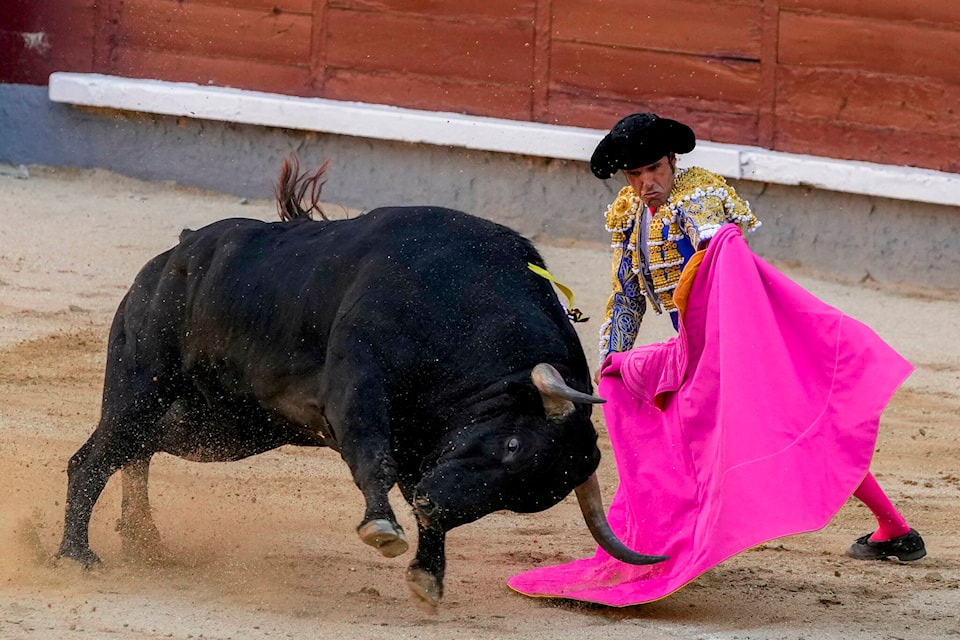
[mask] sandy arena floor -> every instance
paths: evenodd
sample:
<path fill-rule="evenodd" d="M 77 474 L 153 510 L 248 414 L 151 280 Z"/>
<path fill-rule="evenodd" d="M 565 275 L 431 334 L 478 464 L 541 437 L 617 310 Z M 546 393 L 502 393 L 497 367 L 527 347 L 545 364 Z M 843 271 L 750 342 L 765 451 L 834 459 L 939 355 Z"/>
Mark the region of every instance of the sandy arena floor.
<path fill-rule="evenodd" d="M 767 543 L 724 563 L 673 596 L 651 605 L 614 609 L 526 598 L 506 588 L 505 578 L 526 568 L 590 555 L 595 548 L 572 497 L 542 514 L 497 513 L 450 533 L 445 598 L 437 615 L 424 614 L 409 602 L 402 576 L 410 555 L 387 560 L 361 543 L 353 531 L 362 514 L 362 500 L 344 465 L 332 451 L 285 448 L 236 463 L 198 464 L 162 455 L 155 458 L 150 475 L 155 514 L 169 552 L 167 560 L 147 568 L 123 561 L 114 525 L 119 513 L 119 479 L 111 480 L 94 513 L 90 540 L 105 562 L 92 573 L 53 560 L 62 527 L 66 461 L 95 427 L 98 416 L 107 328 L 116 306 L 141 264 L 176 241 L 179 230 L 229 216 L 275 217 L 272 203 L 136 181 L 105 172 L 29 167 L 29 178 L 16 167 L 0 166 L 0 638 L 58 640 L 177 638 L 240 639 L 282 638 L 557 639 L 938 639 L 960 637 L 960 304 L 954 295 L 909 297 L 789 272 L 823 299 L 870 325 L 918 367 L 885 412 L 873 468 L 881 483 L 928 542 L 929 557 L 914 564 L 866 563 L 844 558 L 845 547 L 874 524 L 862 505 L 851 500 L 824 530 Z M 540 242 L 552 273 L 576 291 L 578 306 L 595 319 L 578 328 L 591 361 L 607 285 L 607 250 L 602 247 Z M 672 332 L 664 318 L 650 318 L 643 334 L 647 341 L 661 340 Z M 616 483 L 608 449 L 599 474 L 608 502 Z M 408 532 L 416 528 L 397 494 L 395 503 Z"/>

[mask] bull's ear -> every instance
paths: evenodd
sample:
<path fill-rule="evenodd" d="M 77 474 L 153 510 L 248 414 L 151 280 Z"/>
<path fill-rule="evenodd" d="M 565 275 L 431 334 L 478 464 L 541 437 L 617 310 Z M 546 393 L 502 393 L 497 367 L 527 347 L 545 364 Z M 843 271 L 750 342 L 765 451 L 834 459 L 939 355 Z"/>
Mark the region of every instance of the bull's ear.
<path fill-rule="evenodd" d="M 563 418 L 574 411 L 574 403 L 589 403 L 594 404 L 606 402 L 604 399 L 575 390 L 567 385 L 557 370 L 551 365 L 547 363 L 541 363 L 532 368 L 531 377 L 534 385 L 540 392 L 547 418 Z"/>

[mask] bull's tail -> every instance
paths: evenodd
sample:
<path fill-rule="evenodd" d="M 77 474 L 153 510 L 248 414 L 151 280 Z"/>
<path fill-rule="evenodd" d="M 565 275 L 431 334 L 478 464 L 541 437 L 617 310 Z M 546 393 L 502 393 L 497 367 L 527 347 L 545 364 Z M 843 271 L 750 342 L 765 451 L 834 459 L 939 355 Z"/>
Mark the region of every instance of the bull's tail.
<path fill-rule="evenodd" d="M 299 158 L 294 154 L 283 162 L 275 192 L 277 199 L 277 208 L 280 219 L 284 221 L 306 218 L 313 218 L 314 211 L 324 220 L 329 219 L 320 207 L 318 202 L 323 185 L 322 178 L 329 164 L 329 160 L 322 165 L 313 175 L 308 172 L 300 173 Z M 309 193 L 309 199 L 304 209 L 304 201 Z"/>

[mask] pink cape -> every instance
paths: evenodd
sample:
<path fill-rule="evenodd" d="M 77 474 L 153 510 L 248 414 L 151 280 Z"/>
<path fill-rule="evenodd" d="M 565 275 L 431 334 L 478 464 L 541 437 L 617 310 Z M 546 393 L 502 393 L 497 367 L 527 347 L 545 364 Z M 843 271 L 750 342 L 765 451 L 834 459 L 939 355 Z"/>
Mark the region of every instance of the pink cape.
<path fill-rule="evenodd" d="M 914 368 L 866 326 L 816 298 L 751 252 L 735 225 L 726 225 L 714 236 L 693 282 L 678 338 L 611 355 L 604 364 L 599 393 L 609 401 L 603 407 L 620 481 L 607 517 L 623 543 L 643 553 L 670 555 L 670 559 L 657 565 L 633 566 L 615 560 L 599 548 L 592 558 L 532 570 L 510 577 L 508 586 L 526 595 L 569 598 L 619 607 L 663 599 L 732 555 L 774 538 L 821 529 L 837 512 L 867 474 L 884 406 Z"/>

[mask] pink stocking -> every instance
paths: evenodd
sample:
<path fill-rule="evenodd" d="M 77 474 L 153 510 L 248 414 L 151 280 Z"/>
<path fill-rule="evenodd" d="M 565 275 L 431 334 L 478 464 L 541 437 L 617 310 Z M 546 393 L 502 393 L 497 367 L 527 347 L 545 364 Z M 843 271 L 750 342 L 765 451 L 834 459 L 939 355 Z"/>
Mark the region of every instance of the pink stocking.
<path fill-rule="evenodd" d="M 879 529 L 871 535 L 871 540 L 878 542 L 892 539 L 910 532 L 910 527 L 904 517 L 900 514 L 886 495 L 872 474 L 868 472 L 858 488 L 854 491 L 853 495 L 865 504 L 877 518 Z"/>

